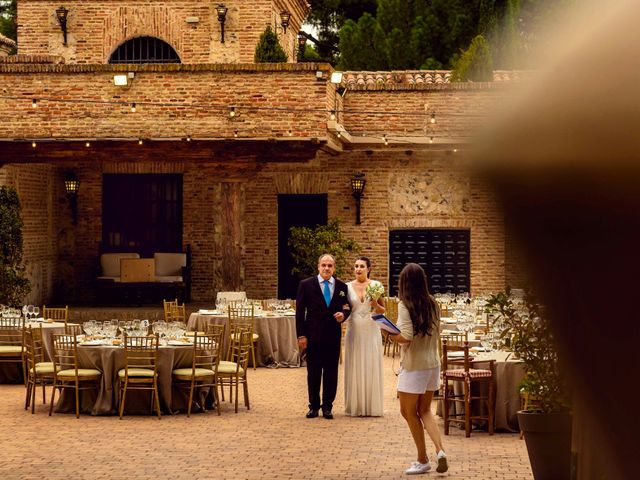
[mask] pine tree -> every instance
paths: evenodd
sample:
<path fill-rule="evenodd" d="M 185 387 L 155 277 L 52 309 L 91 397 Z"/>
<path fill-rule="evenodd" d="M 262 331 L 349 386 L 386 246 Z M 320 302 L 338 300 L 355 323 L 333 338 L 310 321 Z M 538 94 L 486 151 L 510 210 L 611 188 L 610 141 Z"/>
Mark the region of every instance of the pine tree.
<path fill-rule="evenodd" d="M 493 81 L 493 64 L 489 45 L 486 40 L 482 35 L 478 35 L 472 41 L 468 49 L 462 55 L 458 61 L 452 74 L 452 81 L 462 82 L 470 80 L 473 81 Z"/>
<path fill-rule="evenodd" d="M 288 57 L 281 46 L 276 35 L 269 25 L 264 32 L 261 36 L 255 50 L 254 59 L 255 63 L 286 62 Z"/>

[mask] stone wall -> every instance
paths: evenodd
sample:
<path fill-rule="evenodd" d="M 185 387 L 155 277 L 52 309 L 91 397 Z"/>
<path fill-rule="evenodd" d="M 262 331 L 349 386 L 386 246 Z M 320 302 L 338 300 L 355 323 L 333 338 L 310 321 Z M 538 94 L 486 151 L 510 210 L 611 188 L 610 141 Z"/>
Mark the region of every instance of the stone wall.
<path fill-rule="evenodd" d="M 149 36 L 156 37 L 170 44 L 177 51 L 182 63 L 253 63 L 255 47 L 261 34 L 268 25 L 274 27 L 280 25 L 280 12 L 287 9 L 292 13 L 291 24 L 285 33 L 279 26 L 277 30 L 281 44 L 287 53 L 290 61 L 295 61 L 296 36 L 307 10 L 306 2 L 298 0 L 256 0 L 249 2 L 238 0 L 228 0 L 224 2 L 228 9 L 225 24 L 225 43 L 221 42 L 220 23 L 215 12 L 216 2 L 189 1 L 151 2 L 136 1 L 114 2 L 82 2 L 75 0 L 63 4 L 69 11 L 67 19 L 67 45 L 63 45 L 63 35 L 55 13 L 61 2 L 52 1 L 18 1 L 18 37 L 19 53 L 33 55 L 48 54 L 64 56 L 66 63 L 105 64 L 116 48 L 125 41 L 138 36 Z"/>

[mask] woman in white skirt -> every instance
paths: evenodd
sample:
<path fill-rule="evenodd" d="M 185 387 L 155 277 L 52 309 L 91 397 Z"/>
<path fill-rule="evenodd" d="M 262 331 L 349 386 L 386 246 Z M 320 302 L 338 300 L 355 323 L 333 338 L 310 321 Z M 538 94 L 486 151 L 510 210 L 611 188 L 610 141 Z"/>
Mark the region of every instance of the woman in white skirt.
<path fill-rule="evenodd" d="M 437 462 L 436 471 L 442 473 L 448 471 L 448 465 L 437 423 L 431 411 L 431 403 L 434 392 L 438 390 L 440 379 L 440 360 L 438 350 L 440 320 L 438 307 L 434 298 L 429 293 L 426 275 L 423 269 L 415 263 L 409 263 L 403 269 L 399 278 L 399 298 L 397 327 L 402 331 L 391 338 L 401 345 L 401 369 L 398 375 L 398 391 L 401 413 L 407 422 L 417 449 L 417 459 L 404 473 L 409 474 L 424 474 L 432 468 L 426 452 L 424 429 L 435 445 Z"/>

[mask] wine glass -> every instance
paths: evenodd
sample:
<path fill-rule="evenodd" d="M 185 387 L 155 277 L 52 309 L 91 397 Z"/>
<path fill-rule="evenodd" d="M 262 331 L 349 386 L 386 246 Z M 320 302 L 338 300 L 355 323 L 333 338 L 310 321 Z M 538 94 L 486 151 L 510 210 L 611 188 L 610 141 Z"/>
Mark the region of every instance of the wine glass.
<path fill-rule="evenodd" d="M 27 312 L 29 316 L 29 318 L 33 318 L 34 308 L 34 306 L 32 305 L 28 305 L 27 308 Z"/>
<path fill-rule="evenodd" d="M 23 315 L 25 318 L 26 320 L 27 316 L 28 307 L 27 305 L 23 305 L 22 310 Z"/>
<path fill-rule="evenodd" d="M 38 318 L 40 311 L 39 307 L 38 306 L 34 306 L 33 311 L 35 319 L 36 318 Z"/>

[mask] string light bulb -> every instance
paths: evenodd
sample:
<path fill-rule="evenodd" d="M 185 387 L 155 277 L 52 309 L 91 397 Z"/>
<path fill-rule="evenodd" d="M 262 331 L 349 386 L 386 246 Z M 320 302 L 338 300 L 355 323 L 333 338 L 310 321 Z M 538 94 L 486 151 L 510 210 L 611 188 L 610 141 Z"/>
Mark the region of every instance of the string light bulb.
<path fill-rule="evenodd" d="M 387 138 L 386 135 L 383 135 L 382 139 L 385 145 L 388 145 L 389 143 Z"/>
<path fill-rule="evenodd" d="M 143 144 L 143 139 L 141 138 L 138 139 L 138 144 L 141 145 Z"/>
<path fill-rule="evenodd" d="M 189 142 L 191 142 L 192 139 L 190 135 L 187 135 L 186 137 L 186 141 Z"/>
<path fill-rule="evenodd" d="M 455 153 L 457 153 L 458 149 L 456 148 L 454 148 L 453 151 Z"/>
<path fill-rule="evenodd" d="M 236 114 L 235 107 L 231 106 L 233 107 L 230 107 L 230 109 L 229 116 L 231 117 L 235 117 Z"/>
<path fill-rule="evenodd" d="M 37 99 L 34 98 L 32 101 L 32 105 L 31 103 L 32 108 L 36 108 L 37 106 Z"/>
<path fill-rule="evenodd" d="M 429 140 L 429 143 L 432 144 L 433 144 L 434 139 L 432 135 Z"/>
<path fill-rule="evenodd" d="M 331 112 L 330 117 L 330 118 L 333 122 L 336 118 L 336 116 L 335 112 Z"/>
<path fill-rule="evenodd" d="M 90 147 L 90 143 L 88 140 L 85 144 L 85 145 L 88 149 Z"/>
<path fill-rule="evenodd" d="M 234 138 L 238 138 L 238 130 L 235 130 L 234 133 Z"/>
<path fill-rule="evenodd" d="M 290 138 L 293 134 L 291 129 L 289 129 L 288 131 L 288 135 Z"/>
<path fill-rule="evenodd" d="M 34 139 L 31 144 L 32 148 L 36 148 L 36 142 Z"/>
<path fill-rule="evenodd" d="M 342 135 L 340 130 L 339 132 L 338 130 L 337 134 L 337 138 L 338 138 L 340 139 Z"/>
<path fill-rule="evenodd" d="M 136 103 L 132 103 L 131 106 L 131 111 L 132 113 L 136 113 Z"/>
<path fill-rule="evenodd" d="M 433 112 L 431 113 L 430 122 L 431 124 L 435 124 L 436 123 L 435 112 Z"/>

